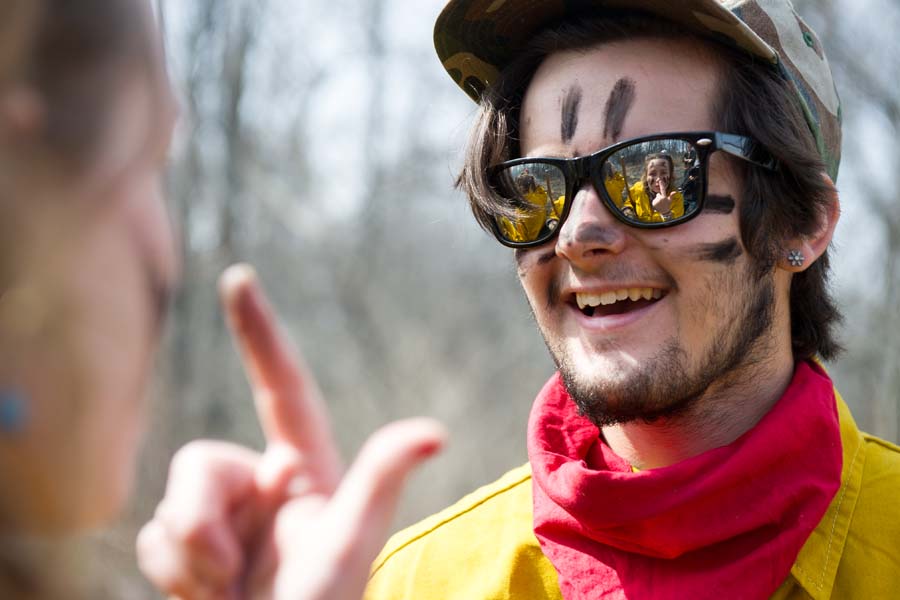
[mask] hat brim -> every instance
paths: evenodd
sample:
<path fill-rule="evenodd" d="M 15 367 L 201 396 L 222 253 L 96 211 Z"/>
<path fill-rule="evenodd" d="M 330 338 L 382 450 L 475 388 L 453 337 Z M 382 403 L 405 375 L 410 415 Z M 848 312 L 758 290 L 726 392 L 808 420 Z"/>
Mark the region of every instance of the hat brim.
<path fill-rule="evenodd" d="M 715 0 L 562 0 L 450 0 L 436 20 L 434 33 L 435 48 L 444 67 L 457 84 L 475 101 L 479 100 L 482 92 L 496 81 L 500 73 L 522 50 L 535 33 L 550 24 L 572 14 L 602 16 L 604 11 L 615 10 L 639 11 L 679 24 L 700 35 L 743 50 L 777 65 L 778 57 L 776 51 L 726 7 Z"/>

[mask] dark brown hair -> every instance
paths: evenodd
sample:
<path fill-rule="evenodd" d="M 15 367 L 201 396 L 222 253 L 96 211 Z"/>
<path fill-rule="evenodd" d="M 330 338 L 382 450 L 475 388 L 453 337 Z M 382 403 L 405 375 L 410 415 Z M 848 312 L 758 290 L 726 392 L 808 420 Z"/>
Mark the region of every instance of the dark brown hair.
<path fill-rule="evenodd" d="M 117 92 L 115 88 L 127 75 L 150 76 L 154 91 L 164 90 L 164 75 L 158 55 L 158 47 L 149 24 L 150 10 L 146 0 L 3 0 L 10 3 L 3 9 L 4 25 L 0 25 L 0 35 L 17 39 L 16 47 L 0 47 L 0 83 L 13 82 L 30 86 L 36 94 L 43 107 L 40 140 L 47 150 L 71 167 L 81 167 L 94 158 L 103 139 Z"/>
<path fill-rule="evenodd" d="M 781 164 L 775 174 L 737 160 L 730 160 L 742 183 L 740 222 L 742 241 L 760 277 L 770 272 L 789 238 L 815 233 L 832 199 L 833 188 L 824 177 L 825 168 L 791 85 L 771 66 L 732 48 L 716 45 L 715 56 L 720 57 L 721 71 L 717 94 L 711 105 L 718 130 L 751 136 L 761 143 Z M 571 18 L 556 24 L 535 35 L 529 45 L 482 96 L 479 114 L 472 128 L 463 167 L 457 184 L 467 195 L 477 221 L 490 232 L 492 216 L 507 210 L 490 186 L 486 173 L 490 165 L 519 156 L 519 110 L 534 72 L 547 56 L 560 51 L 588 49 L 606 43 L 641 37 L 683 39 L 688 35 L 680 26 L 635 12 L 616 12 L 604 17 Z M 813 265 L 793 277 L 790 296 L 792 347 L 798 360 L 816 355 L 829 360 L 841 351 L 834 331 L 842 318 L 828 288 L 829 259 L 827 250 Z"/>

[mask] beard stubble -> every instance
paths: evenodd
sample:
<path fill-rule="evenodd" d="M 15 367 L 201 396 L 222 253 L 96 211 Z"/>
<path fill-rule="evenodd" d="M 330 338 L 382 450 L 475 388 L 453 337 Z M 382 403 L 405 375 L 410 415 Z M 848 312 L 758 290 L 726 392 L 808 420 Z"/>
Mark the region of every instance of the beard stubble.
<path fill-rule="evenodd" d="M 545 331 L 541 333 L 562 377 L 563 382 L 581 414 L 590 420 L 599 428 L 641 420 L 647 422 L 683 415 L 715 385 L 720 392 L 747 383 L 745 370 L 757 363 L 768 351 L 774 317 L 774 282 L 771 272 L 763 274 L 745 264 L 744 268 L 723 270 L 710 279 L 701 297 L 715 300 L 728 299 L 725 303 L 709 300 L 699 306 L 700 311 L 728 313 L 695 368 L 686 351 L 675 338 L 668 340 L 653 357 L 647 360 L 626 381 L 619 381 L 580 377 L 573 362 L 560 345 L 553 344 Z"/>

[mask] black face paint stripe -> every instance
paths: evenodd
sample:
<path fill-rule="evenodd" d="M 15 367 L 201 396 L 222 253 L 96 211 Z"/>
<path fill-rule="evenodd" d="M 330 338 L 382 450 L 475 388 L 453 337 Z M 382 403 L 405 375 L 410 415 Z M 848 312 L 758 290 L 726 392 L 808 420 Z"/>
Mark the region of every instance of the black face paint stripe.
<path fill-rule="evenodd" d="M 728 195 L 708 195 L 704 205 L 704 212 L 708 213 L 729 214 L 733 212 L 736 204 L 734 198 Z"/>
<path fill-rule="evenodd" d="M 743 251 L 737 239 L 733 237 L 722 241 L 698 245 L 694 253 L 698 260 L 728 264 L 732 264 L 742 255 Z"/>
<path fill-rule="evenodd" d="M 616 141 L 620 138 L 626 117 L 636 98 L 636 86 L 634 80 L 627 78 L 621 78 L 615 84 L 606 103 L 605 112 L 604 139 Z"/>
<path fill-rule="evenodd" d="M 523 267 L 526 255 L 531 250 L 521 249 L 515 249 L 514 254 L 515 260 L 517 264 L 519 276 L 523 276 L 527 273 L 527 269 Z M 543 265 L 553 260 L 556 256 L 555 249 L 552 248 L 542 252 L 536 259 L 536 265 Z"/>
<path fill-rule="evenodd" d="M 582 98 L 582 89 L 577 85 L 570 88 L 566 94 L 562 104 L 561 133 L 561 139 L 563 143 L 569 143 L 574 137 L 578 124 L 578 115 Z"/>

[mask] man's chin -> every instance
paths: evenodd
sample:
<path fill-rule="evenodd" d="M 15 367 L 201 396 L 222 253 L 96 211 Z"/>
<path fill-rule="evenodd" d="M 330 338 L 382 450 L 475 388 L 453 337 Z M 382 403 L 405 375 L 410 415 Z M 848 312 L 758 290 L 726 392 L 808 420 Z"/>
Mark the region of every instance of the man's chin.
<path fill-rule="evenodd" d="M 705 382 L 687 376 L 684 370 L 685 355 L 675 343 L 659 349 L 656 355 L 646 360 L 641 360 L 620 352 L 589 357 L 563 357 L 557 362 L 564 384 L 581 414 L 600 427 L 637 421 L 652 422 L 660 419 L 676 417 L 686 412 L 706 390 Z"/>
<path fill-rule="evenodd" d="M 580 414 L 590 420 L 598 427 L 602 427 L 639 421 L 646 422 L 653 422 L 663 418 L 674 417 L 685 412 L 696 397 L 682 397 L 656 393 L 643 385 L 624 381 L 616 382 L 592 383 L 569 377 L 565 371 L 561 371 L 563 381 Z"/>
<path fill-rule="evenodd" d="M 651 352 L 644 356 L 636 350 L 625 350 L 620 347 L 596 348 L 586 348 L 580 340 L 573 343 L 563 355 L 564 359 L 555 361 L 560 369 L 565 368 L 572 371 L 573 376 L 585 386 L 590 387 L 618 386 L 625 385 L 643 369 L 656 358 Z"/>

